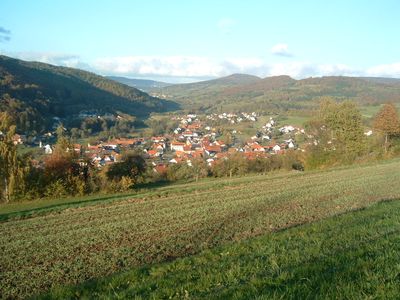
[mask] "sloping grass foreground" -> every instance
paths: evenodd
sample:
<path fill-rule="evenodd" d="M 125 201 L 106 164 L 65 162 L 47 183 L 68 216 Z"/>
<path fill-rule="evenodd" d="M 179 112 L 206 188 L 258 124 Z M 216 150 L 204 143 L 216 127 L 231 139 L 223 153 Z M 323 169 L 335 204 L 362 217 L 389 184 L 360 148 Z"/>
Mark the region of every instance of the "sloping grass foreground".
<path fill-rule="evenodd" d="M 348 211 L 368 206 L 373 203 L 389 199 L 400 198 L 400 161 L 383 164 L 349 168 L 326 172 L 271 177 L 257 176 L 232 180 L 216 180 L 200 184 L 186 185 L 184 193 L 175 192 L 112 202 L 103 202 L 88 206 L 65 209 L 23 219 L 11 219 L 0 223 L 0 293 L 3 297 L 20 298 L 43 292 L 55 286 L 78 283 L 142 265 L 170 260 L 188 255 L 233 241 L 237 241 L 296 225 L 317 220 Z"/>
<path fill-rule="evenodd" d="M 243 177 L 223 178 L 216 179 L 212 178 L 204 178 L 197 182 L 174 183 L 170 184 L 166 182 L 157 183 L 153 185 L 144 186 L 135 190 L 123 193 L 107 194 L 98 194 L 79 197 L 74 197 L 54 199 L 42 199 L 26 201 L 13 202 L 0 205 L 0 222 L 11 219 L 19 219 L 32 217 L 61 211 L 67 209 L 102 204 L 108 204 L 125 200 L 131 200 L 136 198 L 141 199 L 157 198 L 164 197 L 171 195 L 176 195 L 189 194 L 195 191 L 197 192 L 212 189 L 222 189 L 228 186 L 239 184 L 251 183 L 257 181 L 264 181 L 269 178 L 290 177 L 302 176 L 300 172 L 277 171 L 261 176 L 258 174 L 250 174 Z"/>
<path fill-rule="evenodd" d="M 365 210 L 345 214 L 311 224 L 304 225 L 261 237 L 205 251 L 198 255 L 177 260 L 173 262 L 144 267 L 75 287 L 59 289 L 39 298 L 52 299 L 89 298 L 104 299 L 169 299 L 173 298 L 204 299 L 398 299 L 400 295 L 400 200 L 378 204 Z"/>

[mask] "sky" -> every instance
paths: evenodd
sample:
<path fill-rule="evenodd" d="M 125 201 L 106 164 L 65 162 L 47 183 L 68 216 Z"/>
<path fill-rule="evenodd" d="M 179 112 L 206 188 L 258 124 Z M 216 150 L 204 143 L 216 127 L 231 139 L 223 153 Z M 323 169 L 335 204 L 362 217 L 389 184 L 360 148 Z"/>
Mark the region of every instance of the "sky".
<path fill-rule="evenodd" d="M 263 77 L 279 75 L 288 75 L 297 79 L 309 77 L 337 75 L 350 76 L 372 76 L 400 78 L 400 0 L 335 0 L 330 1 L 284 0 L 217 0 L 107 0 L 0 0 L 0 54 L 22 59 L 80 68 L 100 74 L 160 80 L 170 82 L 188 82 L 225 76 L 235 73 L 245 73 Z"/>

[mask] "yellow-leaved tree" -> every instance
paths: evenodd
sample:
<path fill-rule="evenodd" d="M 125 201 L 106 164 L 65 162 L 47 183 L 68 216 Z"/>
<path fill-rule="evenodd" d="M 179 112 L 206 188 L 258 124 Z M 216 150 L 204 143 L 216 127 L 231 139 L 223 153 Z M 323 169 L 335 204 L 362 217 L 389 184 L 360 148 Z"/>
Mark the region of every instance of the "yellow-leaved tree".
<path fill-rule="evenodd" d="M 385 136 L 385 145 L 384 143 L 385 152 L 387 152 L 388 147 L 390 139 L 396 136 L 400 135 L 400 122 L 397 110 L 394 104 L 388 103 L 389 104 L 384 104 L 380 111 L 379 111 L 375 117 L 373 126 L 375 130 L 381 133 Z"/>

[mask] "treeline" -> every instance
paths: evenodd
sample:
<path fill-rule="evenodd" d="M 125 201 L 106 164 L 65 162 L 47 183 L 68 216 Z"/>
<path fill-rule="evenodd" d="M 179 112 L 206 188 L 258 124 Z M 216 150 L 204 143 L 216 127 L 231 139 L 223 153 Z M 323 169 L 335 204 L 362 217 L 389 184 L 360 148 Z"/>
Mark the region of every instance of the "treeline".
<path fill-rule="evenodd" d="M 292 149 L 284 154 L 278 155 L 273 155 L 267 158 L 263 157 L 257 157 L 253 159 L 248 159 L 241 153 L 234 153 L 228 156 L 227 159 L 221 159 L 211 166 L 210 166 L 202 159 L 194 159 L 189 164 L 185 162 L 171 165 L 164 174 L 155 174 L 153 175 L 156 180 L 176 181 L 183 180 L 196 180 L 207 177 L 223 177 L 242 176 L 251 173 L 260 173 L 264 174 L 272 171 L 281 170 L 292 170 L 303 171 L 304 169 L 302 162 L 301 155 Z"/>
<path fill-rule="evenodd" d="M 382 80 L 371 78 L 364 78 L 337 76 L 295 80 L 287 76 L 278 76 L 261 79 L 231 81 L 232 77 L 221 78 L 205 82 L 175 85 L 162 89 L 163 93 L 180 102 L 184 107 L 192 109 L 202 109 L 208 111 L 263 111 L 268 111 L 276 113 L 280 113 L 292 110 L 307 110 L 316 108 L 321 98 L 327 96 L 331 97 L 338 101 L 350 100 L 363 105 L 378 105 L 388 102 L 400 103 L 400 82 Z"/>

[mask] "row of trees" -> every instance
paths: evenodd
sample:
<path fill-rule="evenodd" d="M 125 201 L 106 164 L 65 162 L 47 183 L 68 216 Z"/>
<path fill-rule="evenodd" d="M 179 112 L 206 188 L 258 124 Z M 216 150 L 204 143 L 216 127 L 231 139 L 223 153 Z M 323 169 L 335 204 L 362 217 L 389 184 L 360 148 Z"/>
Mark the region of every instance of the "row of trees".
<path fill-rule="evenodd" d="M 282 155 L 275 155 L 268 158 L 263 158 L 247 159 L 240 153 L 231 154 L 227 159 L 220 160 L 210 167 L 203 159 L 198 159 L 192 160 L 190 166 L 185 162 L 184 162 L 170 166 L 166 172 L 161 178 L 168 181 L 187 180 L 193 180 L 197 181 L 199 178 L 210 177 L 223 177 L 242 176 L 251 173 L 266 173 L 277 170 L 296 170 L 301 171 L 303 170 L 302 159 L 302 155 L 298 152 L 292 150 Z"/>

